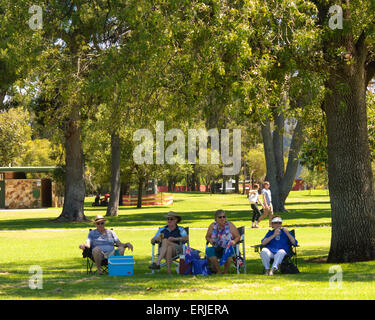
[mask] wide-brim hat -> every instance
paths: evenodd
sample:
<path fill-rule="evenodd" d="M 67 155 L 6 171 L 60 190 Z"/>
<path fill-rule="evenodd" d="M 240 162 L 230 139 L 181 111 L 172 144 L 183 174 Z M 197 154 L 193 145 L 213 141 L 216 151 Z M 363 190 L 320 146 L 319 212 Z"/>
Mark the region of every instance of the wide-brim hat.
<path fill-rule="evenodd" d="M 108 221 L 102 216 L 104 215 L 97 215 L 95 218 L 94 222 L 96 223 L 99 222 L 104 221 Z"/>
<path fill-rule="evenodd" d="M 177 219 L 177 223 L 178 223 L 180 222 L 182 218 L 174 212 L 173 211 L 169 211 L 166 217 L 166 218 L 171 217 L 175 217 Z"/>

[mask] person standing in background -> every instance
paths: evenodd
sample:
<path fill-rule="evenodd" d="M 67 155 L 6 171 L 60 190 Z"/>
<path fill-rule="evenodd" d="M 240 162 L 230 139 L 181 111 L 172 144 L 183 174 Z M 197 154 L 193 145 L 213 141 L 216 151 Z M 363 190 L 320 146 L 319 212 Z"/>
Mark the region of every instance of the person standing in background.
<path fill-rule="evenodd" d="M 263 206 L 264 212 L 262 216 L 259 218 L 258 222 L 259 222 L 268 216 L 269 220 L 269 227 L 272 227 L 273 209 L 272 203 L 272 199 L 270 187 L 270 183 L 267 181 L 265 181 L 263 185 L 264 185 L 263 190 L 262 188 Z"/>

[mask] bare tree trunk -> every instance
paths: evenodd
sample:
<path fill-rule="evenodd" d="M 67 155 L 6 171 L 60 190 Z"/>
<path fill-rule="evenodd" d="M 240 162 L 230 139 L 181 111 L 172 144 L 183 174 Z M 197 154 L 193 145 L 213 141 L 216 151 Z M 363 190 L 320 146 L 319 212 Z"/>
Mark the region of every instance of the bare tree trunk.
<path fill-rule="evenodd" d="M 332 225 L 331 244 L 328 261 L 333 263 L 342 262 L 351 262 L 375 259 L 375 217 L 373 179 L 367 129 L 366 98 L 363 76 L 364 68 L 359 66 L 350 78 L 345 74 L 337 74 L 337 78 L 328 84 L 333 93 L 326 98 L 324 105 L 327 118 L 328 152 L 328 171 L 332 218 Z M 336 85 L 342 86 L 341 80 L 346 80 L 348 90 L 348 94 L 342 94 L 340 89 Z"/>
<path fill-rule="evenodd" d="M 111 167 L 111 188 L 110 199 L 106 214 L 106 216 L 118 216 L 118 210 L 120 197 L 121 183 L 120 175 L 121 161 L 121 153 L 120 138 L 118 134 L 114 133 L 111 136 L 111 160 L 112 158 Z"/>
<path fill-rule="evenodd" d="M 288 163 L 285 171 L 284 161 L 283 142 L 284 120 L 284 116 L 275 116 L 276 122 L 275 130 L 271 133 L 271 128 L 269 119 L 265 119 L 265 124 L 261 126 L 261 131 L 263 139 L 267 173 L 266 180 L 270 181 L 272 197 L 272 202 L 275 212 L 285 212 L 285 202 L 288 195 L 292 188 L 297 171 L 299 162 L 298 158 L 298 154 L 303 143 L 303 121 L 299 119 L 294 130 L 288 156 Z"/>
<path fill-rule="evenodd" d="M 84 214 L 85 185 L 84 174 L 84 161 L 81 140 L 81 129 L 79 123 L 80 118 L 79 113 L 79 108 L 77 107 L 72 109 L 71 114 L 65 126 L 65 140 L 66 162 L 65 192 L 64 199 L 63 210 L 60 216 L 55 221 L 86 221 L 87 219 Z"/>
<path fill-rule="evenodd" d="M 323 55 L 329 73 L 325 85 L 328 90 L 322 107 L 326 114 L 327 121 L 328 173 L 332 220 L 331 244 L 328 258 L 328 262 L 333 263 L 363 261 L 375 259 L 375 211 L 373 182 L 367 124 L 366 90 L 369 82 L 375 75 L 375 60 L 368 47 L 367 30 L 364 25 L 362 31 L 356 30 L 360 37 L 355 37 L 353 29 L 355 24 L 352 20 L 352 14 L 349 4 L 343 11 L 346 31 L 330 32 L 324 34 L 322 45 L 323 49 Z M 331 4 L 325 1 L 314 0 L 318 10 L 319 24 L 323 26 L 327 23 L 327 13 Z M 336 51 L 339 47 L 344 53 L 338 57 Z M 348 1 L 338 1 L 338 5 L 350 3 Z"/>
<path fill-rule="evenodd" d="M 138 184 L 138 195 L 137 204 L 137 208 L 142 208 L 142 201 L 143 187 L 145 180 L 142 176 L 140 179 L 139 177 Z"/>

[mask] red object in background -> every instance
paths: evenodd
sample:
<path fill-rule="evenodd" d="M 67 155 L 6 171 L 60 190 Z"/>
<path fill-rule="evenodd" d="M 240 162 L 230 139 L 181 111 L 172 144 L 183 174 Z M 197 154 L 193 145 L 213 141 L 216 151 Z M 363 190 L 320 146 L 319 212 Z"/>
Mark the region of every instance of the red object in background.
<path fill-rule="evenodd" d="M 295 184 L 293 188 L 292 187 L 292 191 L 296 191 L 305 190 L 304 181 L 301 179 L 295 179 Z"/>

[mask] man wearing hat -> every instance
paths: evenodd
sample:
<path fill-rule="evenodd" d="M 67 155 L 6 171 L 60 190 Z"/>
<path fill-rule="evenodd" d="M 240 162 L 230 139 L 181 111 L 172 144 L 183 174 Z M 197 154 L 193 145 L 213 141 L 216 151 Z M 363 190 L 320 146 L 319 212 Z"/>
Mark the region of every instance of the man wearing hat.
<path fill-rule="evenodd" d="M 121 243 L 115 232 L 112 230 L 105 228 L 105 224 L 106 220 L 102 215 L 97 215 L 94 221 L 97 229 L 89 231 L 88 237 L 85 243 L 80 245 L 79 248 L 83 250 L 87 247 L 88 248 L 92 247 L 92 253 L 99 275 L 102 275 L 101 266 L 102 260 L 111 256 L 115 254 L 114 244 L 116 244 L 119 248 L 120 255 L 124 255 L 125 248 L 128 248 L 133 251 L 133 246 L 129 243 L 125 244 Z"/>
<path fill-rule="evenodd" d="M 167 220 L 167 225 L 159 229 L 155 236 L 151 240 L 152 245 L 156 242 L 161 242 L 161 246 L 159 256 L 157 262 L 152 263 L 148 268 L 155 269 L 160 269 L 160 263 L 162 259 L 165 259 L 167 263 L 167 272 L 171 275 L 171 268 L 172 258 L 179 254 L 183 253 L 182 243 L 188 240 L 188 235 L 183 227 L 176 225 L 181 221 L 181 217 L 171 210 L 166 216 Z"/>
<path fill-rule="evenodd" d="M 273 230 L 270 230 L 262 240 L 263 249 L 261 251 L 260 255 L 264 266 L 266 270 L 266 275 L 273 275 L 276 270 L 277 270 L 283 259 L 289 250 L 290 245 L 296 246 L 298 242 L 295 238 L 291 235 L 286 227 L 281 227 L 282 223 L 282 220 L 280 216 L 274 216 L 271 222 Z M 274 259 L 273 264 L 270 270 L 270 261 L 272 258 Z"/>

